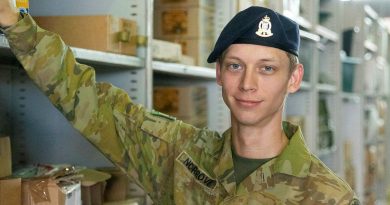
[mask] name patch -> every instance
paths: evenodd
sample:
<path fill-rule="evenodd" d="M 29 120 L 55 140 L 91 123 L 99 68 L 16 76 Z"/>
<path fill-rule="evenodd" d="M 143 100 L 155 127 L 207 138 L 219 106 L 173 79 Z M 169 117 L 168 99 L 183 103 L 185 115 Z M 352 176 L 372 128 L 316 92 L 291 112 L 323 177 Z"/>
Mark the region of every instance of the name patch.
<path fill-rule="evenodd" d="M 193 175 L 197 182 L 207 187 L 207 188 L 214 189 L 216 185 L 216 180 L 207 175 L 203 170 L 199 168 L 199 167 L 191 158 L 186 152 L 182 152 L 178 157 L 177 160 Z"/>

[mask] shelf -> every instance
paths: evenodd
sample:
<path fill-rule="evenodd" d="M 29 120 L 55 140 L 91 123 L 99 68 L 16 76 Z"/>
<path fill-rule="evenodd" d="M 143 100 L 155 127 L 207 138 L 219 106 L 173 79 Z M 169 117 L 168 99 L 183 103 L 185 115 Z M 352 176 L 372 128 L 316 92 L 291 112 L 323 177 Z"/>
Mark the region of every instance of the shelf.
<path fill-rule="evenodd" d="M 377 138 L 379 137 L 375 137 L 371 139 L 365 139 L 365 145 L 368 146 L 373 145 L 371 146 L 376 146 L 376 145 L 385 143 L 385 140 L 383 138 L 379 139 Z"/>
<path fill-rule="evenodd" d="M 144 63 L 141 59 L 137 57 L 129 56 L 118 54 L 92 50 L 80 48 L 70 47 L 77 59 L 82 61 L 113 66 L 127 67 L 136 68 L 144 67 Z M 178 75 L 192 76 L 197 77 L 215 79 L 215 69 L 208 68 L 195 66 L 191 66 L 173 63 L 168 63 L 164 62 L 154 61 L 152 65 L 154 70 L 158 72 L 168 73 Z M 4 56 L 9 57 L 13 56 L 9 48 L 8 42 L 4 36 L 0 36 L 0 49 L 6 52 L 1 52 L 0 56 Z"/>
<path fill-rule="evenodd" d="M 365 41 L 364 42 L 364 47 L 370 51 L 374 52 L 374 53 L 378 51 L 378 46 L 371 42 L 367 40 Z"/>
<path fill-rule="evenodd" d="M 215 69 L 196 66 L 192 66 L 174 63 L 170 63 L 157 61 L 153 61 L 152 66 L 153 70 L 159 72 L 172 74 L 174 75 L 198 77 L 204 78 L 215 79 L 216 77 L 216 73 Z"/>
<path fill-rule="evenodd" d="M 354 64 L 359 64 L 363 61 L 362 60 L 361 58 L 351 57 L 343 56 L 342 55 L 341 60 L 343 63 Z"/>
<path fill-rule="evenodd" d="M 315 29 L 317 34 L 321 36 L 334 42 L 337 42 L 339 39 L 338 34 L 336 32 L 332 31 L 329 29 L 323 26 L 319 25 L 315 27 L 317 28 Z"/>
<path fill-rule="evenodd" d="M 300 30 L 300 35 L 303 39 L 304 38 L 314 41 L 318 42 L 320 41 L 320 37 L 316 34 L 311 33 L 306 31 Z"/>
<path fill-rule="evenodd" d="M 354 93 L 350 93 L 344 92 L 341 94 L 341 96 L 344 102 L 348 102 L 359 103 L 361 102 L 361 98 L 360 95 Z"/>
<path fill-rule="evenodd" d="M 104 64 L 112 66 L 116 66 L 130 68 L 137 68 L 144 67 L 144 63 L 140 58 L 132 56 L 128 56 L 120 54 L 111 53 L 80 48 L 71 47 L 71 51 L 72 50 L 76 58 L 82 61 L 100 64 Z M 0 35 L 0 57 L 14 58 L 9 46 L 7 39 L 2 35 Z"/>
<path fill-rule="evenodd" d="M 311 86 L 309 82 L 302 81 L 301 84 L 300 89 L 303 90 L 310 90 Z"/>
<path fill-rule="evenodd" d="M 288 10 L 284 10 L 283 13 L 283 15 L 287 16 L 288 18 L 292 19 L 298 24 L 302 27 L 303 27 L 309 30 L 312 28 L 312 24 L 308 20 L 301 16 L 298 16 L 294 14 L 290 11 Z"/>
<path fill-rule="evenodd" d="M 369 93 L 365 93 L 364 96 L 364 97 L 373 99 L 380 98 L 386 98 L 389 96 L 383 93 L 378 93 L 374 91 L 370 91 Z"/>
<path fill-rule="evenodd" d="M 131 67 L 136 68 L 144 67 L 144 63 L 141 59 L 137 57 L 118 54 L 92 50 L 80 48 L 70 47 L 73 52 L 76 58 L 84 61 L 93 62 L 91 63 L 107 64 L 117 66 Z"/>
<path fill-rule="evenodd" d="M 332 93 L 336 93 L 338 91 L 337 86 L 328 84 L 319 84 L 318 83 L 317 88 L 319 92 Z"/>
<path fill-rule="evenodd" d="M 369 17 L 373 19 L 378 19 L 378 15 L 375 10 L 370 7 L 371 6 L 365 5 L 364 8 L 364 10 Z"/>

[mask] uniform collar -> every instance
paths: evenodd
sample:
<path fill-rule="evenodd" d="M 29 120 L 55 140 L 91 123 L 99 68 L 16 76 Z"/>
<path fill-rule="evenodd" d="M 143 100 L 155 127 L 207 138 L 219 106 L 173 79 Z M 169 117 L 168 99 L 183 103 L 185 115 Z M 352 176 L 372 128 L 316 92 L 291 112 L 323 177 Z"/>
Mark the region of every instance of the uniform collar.
<path fill-rule="evenodd" d="M 220 159 L 218 163 L 214 169 L 214 173 L 217 178 L 218 182 L 223 185 L 226 190 L 229 194 L 231 194 L 235 193 L 236 187 L 236 181 L 234 173 L 234 170 L 231 145 L 231 128 L 229 129 L 223 133 L 224 143 L 220 157 Z"/>
<path fill-rule="evenodd" d="M 311 161 L 311 155 L 304 141 L 303 135 L 301 131 L 300 127 L 291 124 L 287 122 L 283 122 L 283 128 L 286 135 L 290 139 L 288 144 L 276 160 L 275 163 L 273 173 L 281 173 L 297 177 L 306 177 L 308 174 Z"/>
<path fill-rule="evenodd" d="M 297 177 L 304 177 L 308 176 L 311 159 L 310 153 L 304 142 L 303 135 L 300 128 L 287 122 L 283 122 L 283 128 L 286 135 L 289 139 L 289 143 L 278 157 L 266 163 L 249 176 L 262 179 L 253 180 L 258 182 L 263 181 L 268 178 L 277 173 L 281 173 Z M 217 179 L 224 187 L 229 194 L 235 194 L 237 186 L 234 173 L 234 169 L 232 156 L 231 133 L 231 129 L 229 129 L 223 133 L 224 145 L 220 156 L 220 160 L 214 170 Z"/>

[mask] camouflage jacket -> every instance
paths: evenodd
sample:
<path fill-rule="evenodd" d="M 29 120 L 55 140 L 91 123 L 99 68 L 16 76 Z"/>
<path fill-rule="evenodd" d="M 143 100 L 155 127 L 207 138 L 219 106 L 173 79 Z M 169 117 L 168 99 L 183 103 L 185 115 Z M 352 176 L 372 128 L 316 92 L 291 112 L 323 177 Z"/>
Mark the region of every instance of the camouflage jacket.
<path fill-rule="evenodd" d="M 359 204 L 349 186 L 334 174 L 318 159 L 310 153 L 305 145 L 300 128 L 284 122 L 284 129 L 289 139 L 289 144 L 280 155 L 258 168 L 240 184 L 236 184 L 232 158 L 230 130 L 226 131 L 222 136 L 216 132 L 205 129 L 199 129 L 156 112 L 146 110 L 140 105 L 133 104 L 126 92 L 110 84 L 95 82 L 95 73 L 93 68 L 76 62 L 72 52 L 57 35 L 39 28 L 31 17 L 27 15 L 15 25 L 4 31 L 14 53 L 36 85 L 43 91 L 58 110 L 92 143 L 107 157 L 142 186 L 156 204 L 298 204 Z"/>

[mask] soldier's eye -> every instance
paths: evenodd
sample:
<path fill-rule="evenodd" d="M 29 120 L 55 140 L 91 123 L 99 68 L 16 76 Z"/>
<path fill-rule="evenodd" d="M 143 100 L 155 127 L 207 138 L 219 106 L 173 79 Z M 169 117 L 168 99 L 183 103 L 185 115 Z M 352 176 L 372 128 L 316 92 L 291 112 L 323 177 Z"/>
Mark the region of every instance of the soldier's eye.
<path fill-rule="evenodd" d="M 265 66 L 261 68 L 261 72 L 263 73 L 270 74 L 274 72 L 276 70 L 271 66 Z"/>
<path fill-rule="evenodd" d="M 242 68 L 240 64 L 234 63 L 232 63 L 228 65 L 228 69 L 235 71 L 236 70 L 240 70 Z"/>

